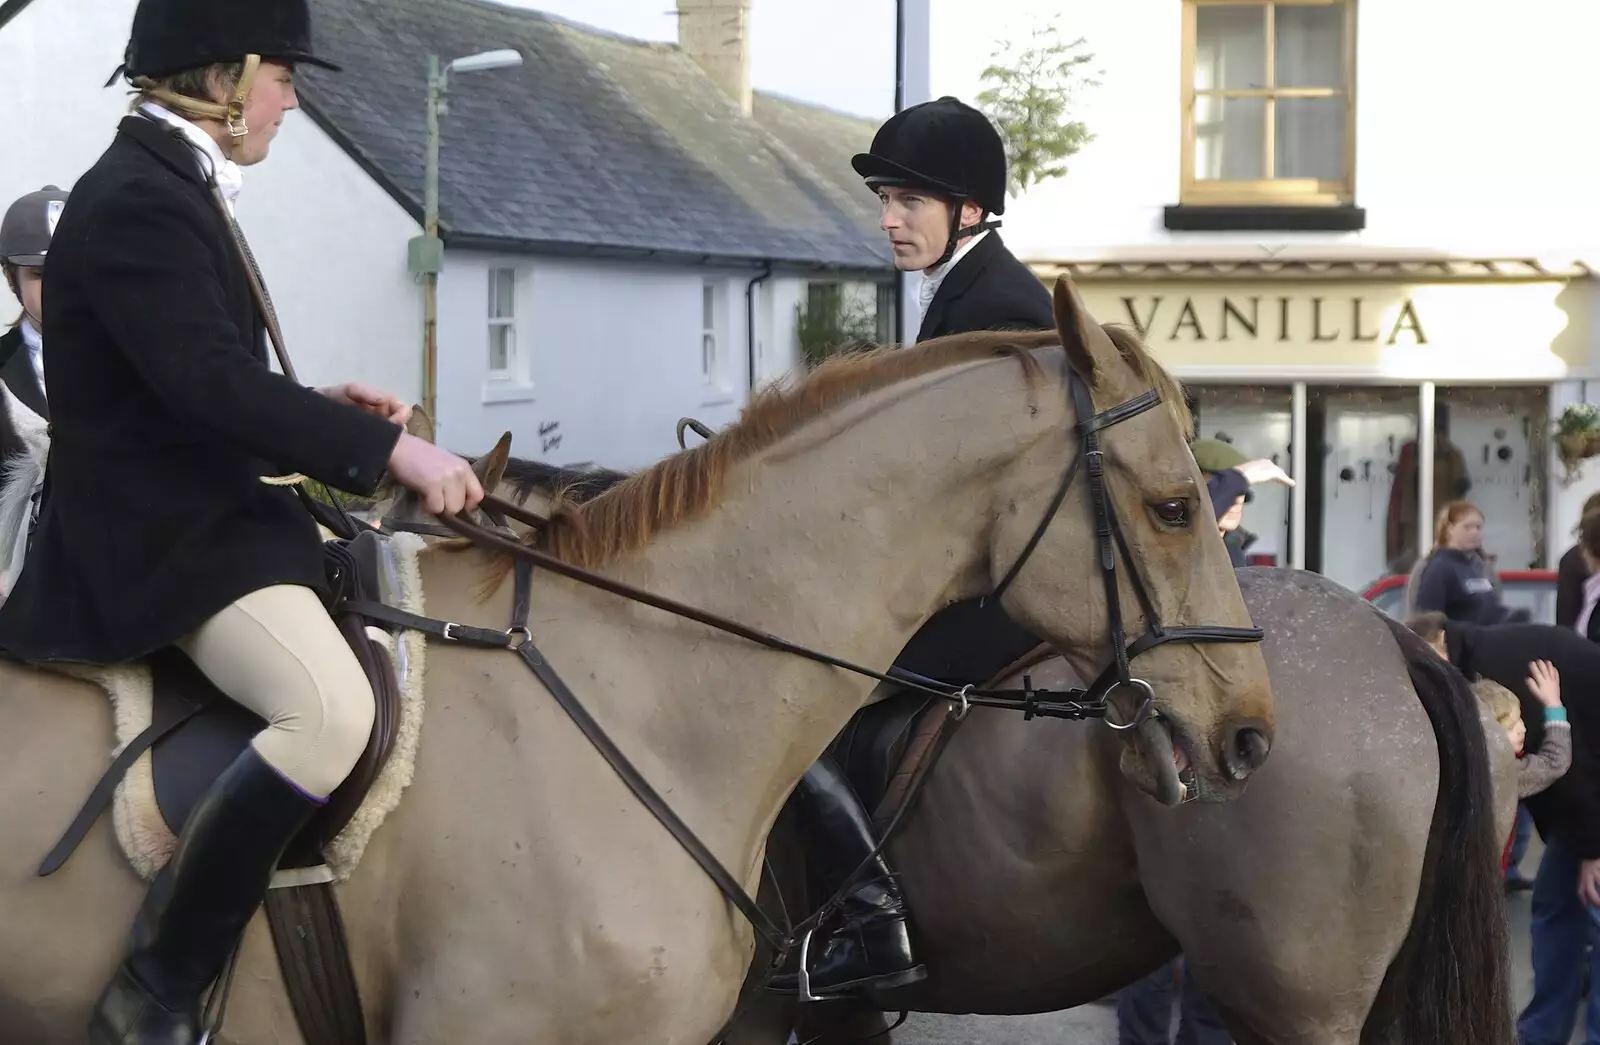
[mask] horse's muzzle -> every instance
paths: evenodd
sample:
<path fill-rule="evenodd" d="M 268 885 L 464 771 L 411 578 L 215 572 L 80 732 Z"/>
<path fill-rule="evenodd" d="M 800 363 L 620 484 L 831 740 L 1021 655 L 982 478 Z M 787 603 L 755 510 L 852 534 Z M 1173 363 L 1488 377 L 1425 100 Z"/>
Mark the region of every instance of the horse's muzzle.
<path fill-rule="evenodd" d="M 1220 746 L 1220 760 L 1226 774 L 1233 781 L 1243 781 L 1259 769 L 1266 762 L 1271 746 L 1270 730 L 1265 723 L 1254 719 L 1245 719 L 1230 724 L 1222 734 Z"/>

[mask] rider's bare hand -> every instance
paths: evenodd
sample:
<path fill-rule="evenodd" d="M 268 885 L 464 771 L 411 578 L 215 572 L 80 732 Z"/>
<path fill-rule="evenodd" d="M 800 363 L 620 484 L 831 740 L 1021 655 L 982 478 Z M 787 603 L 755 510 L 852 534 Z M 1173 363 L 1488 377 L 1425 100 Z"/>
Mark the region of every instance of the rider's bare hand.
<path fill-rule="evenodd" d="M 484 491 L 469 463 L 464 458 L 404 432 L 397 443 L 388 463 L 389 472 L 397 482 L 420 497 L 426 510 L 435 515 L 453 515 L 477 506 L 484 496 Z"/>
<path fill-rule="evenodd" d="M 358 408 L 404 426 L 411 416 L 412 408 L 398 397 L 360 383 L 349 383 L 317 389 L 320 393 L 332 399 Z"/>

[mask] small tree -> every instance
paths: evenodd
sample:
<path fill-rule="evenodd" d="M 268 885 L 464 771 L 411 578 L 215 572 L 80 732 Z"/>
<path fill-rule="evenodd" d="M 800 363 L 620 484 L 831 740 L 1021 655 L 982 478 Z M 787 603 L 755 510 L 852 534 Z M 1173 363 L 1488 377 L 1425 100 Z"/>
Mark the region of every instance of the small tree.
<path fill-rule="evenodd" d="M 847 295 L 839 284 L 821 284 L 810 287 L 807 299 L 796 305 L 796 335 L 806 367 L 814 367 L 829 357 L 869 347 L 875 342 L 877 333 L 877 316 L 874 306 Z"/>
<path fill-rule="evenodd" d="M 1009 193 L 1014 196 L 1043 181 L 1064 176 L 1068 170 L 1064 161 L 1094 139 L 1084 123 L 1068 118 L 1078 89 L 1100 85 L 1087 67 L 1094 55 L 1082 51 L 1086 39 L 1063 42 L 1058 25 L 1053 21 L 1032 31 L 1024 46 L 1007 40 L 991 56 L 991 63 L 980 76 L 988 86 L 977 97 L 979 107 L 995 123 L 1006 146 L 1009 168 Z"/>

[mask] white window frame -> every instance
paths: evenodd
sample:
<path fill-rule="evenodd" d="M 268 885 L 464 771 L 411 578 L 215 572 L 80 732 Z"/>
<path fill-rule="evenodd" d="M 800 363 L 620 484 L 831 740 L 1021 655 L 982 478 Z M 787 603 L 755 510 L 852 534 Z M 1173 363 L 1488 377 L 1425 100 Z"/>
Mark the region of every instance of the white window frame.
<path fill-rule="evenodd" d="M 484 357 L 486 378 L 482 398 L 483 403 L 525 402 L 533 399 L 533 384 L 531 376 L 531 360 L 527 345 L 528 324 L 525 320 L 525 305 L 531 300 L 529 271 L 513 264 L 491 263 L 485 271 L 485 287 L 488 293 L 486 303 Z M 510 271 L 512 293 L 510 315 L 496 317 L 496 292 L 500 274 Z M 510 340 L 504 369 L 492 366 L 494 331 L 499 328 L 510 330 Z"/>
<path fill-rule="evenodd" d="M 488 293 L 487 314 L 488 335 L 485 360 L 490 381 L 512 381 L 517 378 L 519 370 L 518 320 L 519 274 L 514 267 L 492 265 L 486 272 L 486 285 Z M 511 292 L 510 315 L 497 316 L 499 302 L 497 293 L 503 275 L 509 273 Z M 497 368 L 493 361 L 496 329 L 506 329 L 509 333 L 507 351 L 503 367 Z"/>

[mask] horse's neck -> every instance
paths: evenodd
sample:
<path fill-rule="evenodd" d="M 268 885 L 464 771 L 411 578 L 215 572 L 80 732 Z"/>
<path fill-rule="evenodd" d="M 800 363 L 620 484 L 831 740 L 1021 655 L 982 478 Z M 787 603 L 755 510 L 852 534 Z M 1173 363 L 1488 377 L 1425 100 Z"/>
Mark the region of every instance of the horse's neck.
<path fill-rule="evenodd" d="M 656 592 L 883 672 L 921 624 L 945 603 L 985 591 L 991 578 L 987 539 L 995 509 L 995 481 L 1004 464 L 1047 432 L 1059 436 L 1066 415 L 1064 396 L 1050 383 L 1025 391 L 1020 366 L 1011 359 L 914 380 L 837 412 L 736 468 L 727 478 L 728 496 L 707 518 L 663 534 L 607 572 Z M 714 797 L 755 792 L 761 814 L 775 814 L 785 791 L 836 734 L 874 685 L 872 680 L 775 652 L 582 589 L 560 584 L 536 610 L 541 619 L 571 621 L 569 634 L 581 650 L 546 650 L 557 660 L 642 683 L 606 710 L 606 721 L 635 734 L 669 772 L 678 767 L 680 789 Z M 708 730 L 730 744 L 722 757 L 707 758 Z"/>

